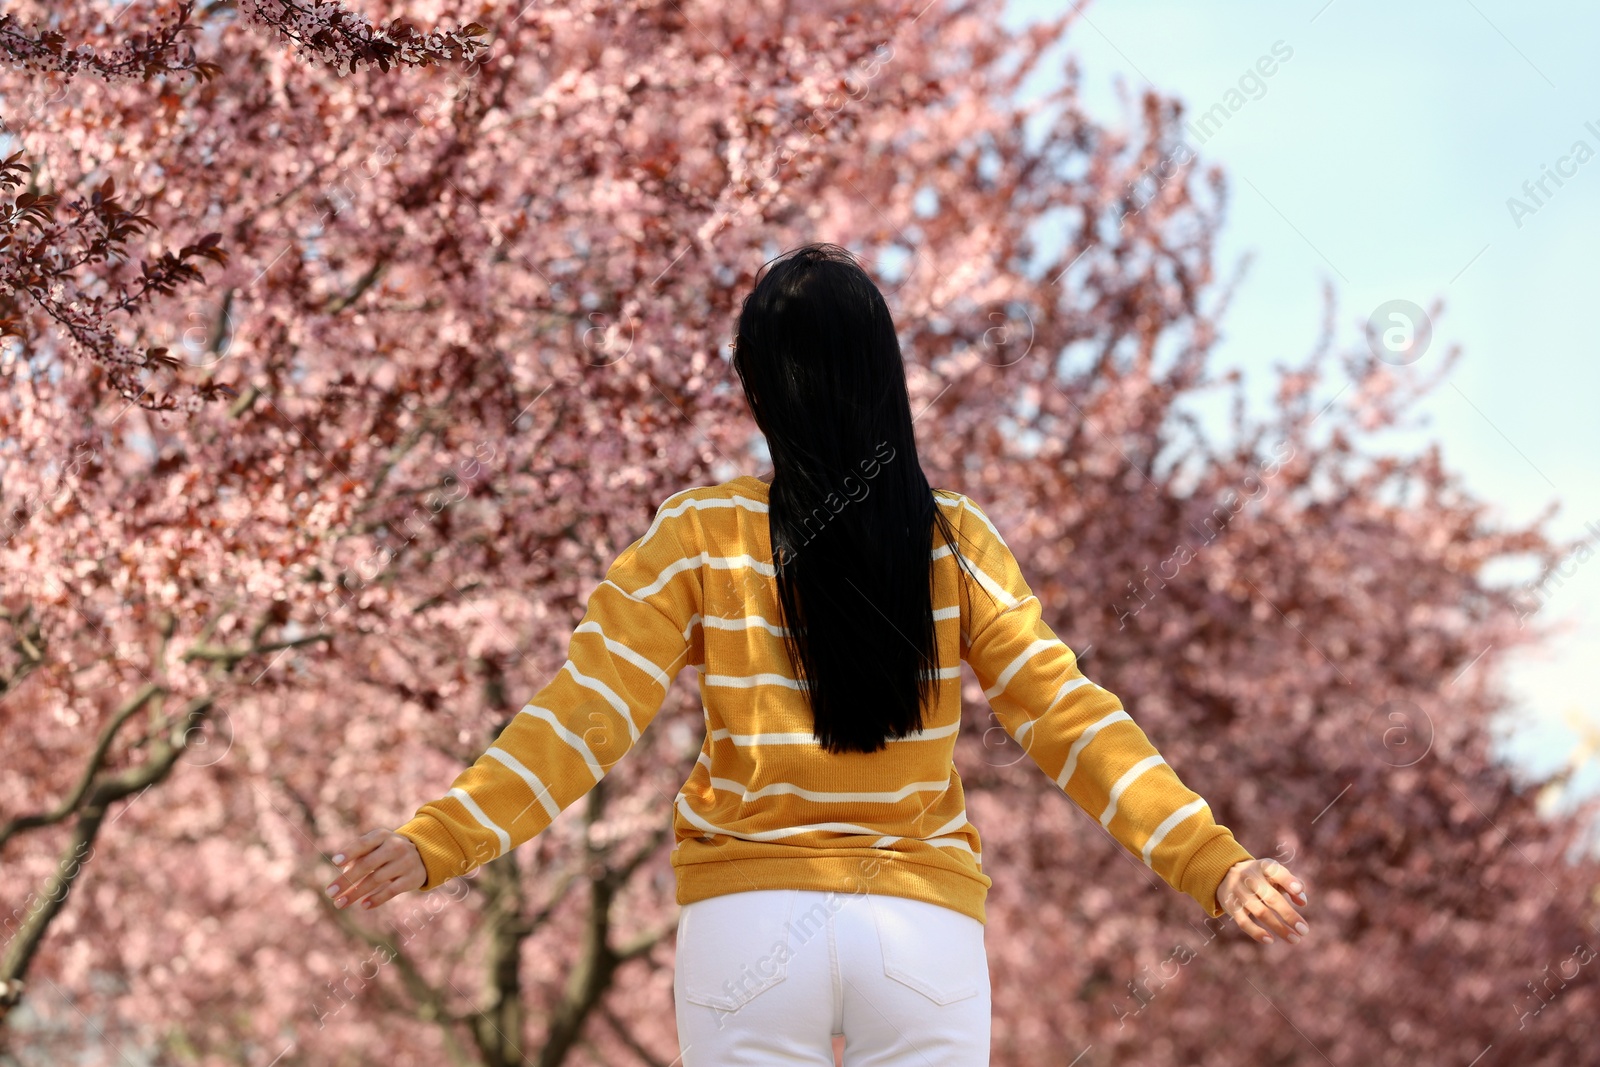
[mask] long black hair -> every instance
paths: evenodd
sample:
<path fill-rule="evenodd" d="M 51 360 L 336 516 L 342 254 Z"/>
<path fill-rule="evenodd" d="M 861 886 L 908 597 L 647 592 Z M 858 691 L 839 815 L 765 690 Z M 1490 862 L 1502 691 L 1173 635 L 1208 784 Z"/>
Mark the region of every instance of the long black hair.
<path fill-rule="evenodd" d="M 956 531 L 935 498 L 918 460 L 904 366 L 895 328 L 884 297 L 850 252 L 836 244 L 818 243 L 795 248 L 764 264 L 739 312 L 732 363 L 773 459 L 768 521 L 789 661 L 811 704 L 817 740 L 830 752 L 881 750 L 887 740 L 923 729 L 923 704 L 933 704 L 940 683 L 930 558 L 936 525 L 946 545 L 956 546 Z M 970 563 L 957 551 L 957 564 L 970 573 Z"/>

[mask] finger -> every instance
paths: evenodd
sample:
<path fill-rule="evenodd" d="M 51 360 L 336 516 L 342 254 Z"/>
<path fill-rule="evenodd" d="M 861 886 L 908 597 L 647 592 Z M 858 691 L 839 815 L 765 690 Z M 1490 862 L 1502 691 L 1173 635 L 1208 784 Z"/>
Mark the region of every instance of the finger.
<path fill-rule="evenodd" d="M 1247 899 L 1243 907 L 1256 926 L 1269 936 L 1268 940 L 1278 940 L 1289 941 L 1289 931 L 1266 904 L 1257 897 Z"/>
<path fill-rule="evenodd" d="M 404 892 L 419 890 L 426 881 L 426 869 L 412 849 L 402 847 L 399 856 L 375 874 L 362 892 L 369 899 L 363 903 L 363 907 L 373 907 Z"/>
<path fill-rule="evenodd" d="M 328 895 L 334 898 L 336 906 L 343 907 L 353 898 L 352 894 L 371 873 L 393 858 L 393 850 L 384 848 L 382 838 L 377 847 L 362 852 L 358 859 L 349 860 L 343 874 L 327 888 Z M 388 831 L 378 831 L 386 836 Z"/>
<path fill-rule="evenodd" d="M 1294 896 L 1299 904 L 1305 904 L 1307 900 L 1304 886 L 1301 880 L 1297 878 L 1282 864 L 1276 861 L 1269 861 L 1264 867 L 1263 871 L 1274 883 Z"/>
<path fill-rule="evenodd" d="M 364 909 L 374 908 L 393 898 L 406 890 L 406 876 L 403 870 L 398 873 L 375 885 L 360 902 L 360 907 Z"/>
<path fill-rule="evenodd" d="M 338 896 L 335 902 L 338 907 L 342 908 L 359 901 L 368 895 L 392 876 L 386 867 L 379 867 L 367 872 L 360 880 L 352 884 Z"/>
<path fill-rule="evenodd" d="M 335 905 L 342 908 L 350 902 L 355 892 L 379 865 L 370 854 L 366 858 L 351 864 L 327 889 L 328 895 L 334 898 Z"/>
<path fill-rule="evenodd" d="M 1247 908 L 1258 924 L 1268 929 L 1273 935 L 1290 943 L 1297 943 L 1301 938 L 1301 931 L 1296 926 L 1304 926 L 1303 921 L 1282 894 L 1262 877 L 1251 884 L 1255 897 L 1245 903 Z"/>
<path fill-rule="evenodd" d="M 1309 927 L 1303 917 L 1294 907 L 1292 901 L 1278 888 L 1279 884 L 1286 888 L 1298 883 L 1291 873 L 1280 864 L 1272 863 L 1265 872 L 1267 878 L 1258 883 L 1258 895 L 1282 921 L 1286 929 L 1293 928 L 1294 933 L 1288 937 L 1292 941 L 1309 933 Z"/>
<path fill-rule="evenodd" d="M 364 835 L 351 847 L 344 852 L 334 854 L 330 860 L 336 865 L 342 866 L 346 863 L 359 859 L 379 846 L 387 839 L 389 831 L 381 829 L 376 829 Z"/>
<path fill-rule="evenodd" d="M 389 832 L 385 830 L 372 830 L 355 839 L 355 843 L 342 851 L 338 851 L 328 858 L 335 867 L 341 867 L 365 856 L 383 843 Z M 328 886 L 328 895 L 333 896 L 335 890 L 333 886 Z"/>
<path fill-rule="evenodd" d="M 1270 943 L 1275 940 L 1269 933 L 1253 920 L 1247 909 L 1242 904 L 1229 910 L 1241 930 L 1253 939 L 1262 943 Z"/>

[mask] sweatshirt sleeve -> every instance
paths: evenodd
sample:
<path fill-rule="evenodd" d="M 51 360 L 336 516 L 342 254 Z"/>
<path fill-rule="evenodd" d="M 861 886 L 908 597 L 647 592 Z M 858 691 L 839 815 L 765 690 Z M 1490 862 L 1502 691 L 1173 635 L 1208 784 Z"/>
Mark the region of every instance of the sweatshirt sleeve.
<path fill-rule="evenodd" d="M 445 795 L 424 805 L 397 831 L 415 842 L 427 870 L 426 891 L 515 849 L 547 828 L 562 811 L 585 795 L 634 745 L 660 709 L 670 685 L 683 665 L 702 662 L 700 554 L 684 491 L 661 504 L 648 531 L 617 557 L 588 599 L 585 614 L 570 637 L 566 662 L 514 717 L 483 755 L 459 775 Z"/>
<path fill-rule="evenodd" d="M 1041 770 L 1081 808 L 1173 888 L 1195 899 L 1212 918 L 1225 915 L 1215 896 L 1225 872 L 1236 863 L 1254 858 L 1226 827 L 1216 822 L 1206 801 L 1185 786 L 1115 695 L 1083 676 L 1074 653 L 1041 618 L 1041 606 L 998 530 L 976 503 L 963 496 L 959 534 L 962 551 L 994 602 L 980 590 L 972 591 L 970 617 L 963 619 L 963 656 L 972 667 L 998 720 Z"/>

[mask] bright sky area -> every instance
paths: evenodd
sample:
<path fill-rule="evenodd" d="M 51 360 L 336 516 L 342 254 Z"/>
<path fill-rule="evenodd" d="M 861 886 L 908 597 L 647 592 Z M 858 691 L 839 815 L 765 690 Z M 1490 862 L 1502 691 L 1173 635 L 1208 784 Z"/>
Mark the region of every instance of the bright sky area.
<path fill-rule="evenodd" d="M 1423 404 L 1428 423 L 1419 431 L 1382 438 L 1384 449 L 1409 452 L 1438 439 L 1446 462 L 1504 523 L 1527 523 L 1554 500 L 1562 505 L 1548 528 L 1559 539 L 1590 535 L 1600 551 L 1600 371 L 1591 334 L 1596 303 L 1593 237 L 1600 232 L 1600 70 L 1591 53 L 1600 33 L 1600 6 L 1507 0 L 1439 0 L 1409 4 L 1355 0 L 1180 2 L 1173 0 L 1104 0 L 1084 5 L 1066 46 L 1081 64 L 1083 96 L 1097 118 L 1119 124 L 1126 116 L 1117 85 L 1134 98 L 1148 86 L 1186 101 L 1189 122 L 1218 103 L 1236 106 L 1197 150 L 1202 164 L 1220 164 L 1230 181 L 1228 215 L 1216 262 L 1224 277 L 1247 251 L 1254 258 L 1226 319 L 1214 367 L 1243 367 L 1256 413 L 1264 412 L 1274 363 L 1300 363 L 1313 348 L 1322 321 L 1324 281 L 1335 286 L 1342 342 L 1359 343 L 1369 314 L 1387 301 L 1444 302 L 1428 351 L 1403 371 L 1421 374 L 1453 343 L 1464 349 L 1454 372 Z M 1505 678 L 1516 701 L 1499 728 L 1504 758 L 1540 778 L 1568 763 L 1584 742 L 1580 722 L 1600 731 L 1600 704 L 1590 672 L 1600 641 L 1600 559 L 1583 554 L 1535 617 L 1572 625 L 1540 654 L 1517 654 Z M 1064 0 L 1011 0 L 1007 23 L 1016 26 L 1064 11 Z M 1600 757 L 1586 751 L 1567 798 L 1600 790 Z M 1237 96 L 1228 95 L 1274 46 L 1292 54 Z M 1526 570 L 1491 575 L 1498 583 L 1535 577 Z M 1057 62 L 1035 88 L 1063 75 Z"/>

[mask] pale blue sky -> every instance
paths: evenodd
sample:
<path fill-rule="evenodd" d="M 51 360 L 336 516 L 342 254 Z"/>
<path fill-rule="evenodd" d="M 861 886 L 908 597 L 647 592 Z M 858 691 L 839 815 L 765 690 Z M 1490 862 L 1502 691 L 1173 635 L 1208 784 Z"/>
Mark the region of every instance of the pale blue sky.
<path fill-rule="evenodd" d="M 1577 161 L 1575 141 L 1600 154 L 1600 70 L 1591 53 L 1600 33 L 1600 6 L 1501 0 L 1437 0 L 1404 4 L 1351 0 L 1190 2 L 1103 0 L 1086 5 L 1067 45 L 1082 67 L 1084 96 L 1097 117 L 1119 124 L 1125 115 L 1117 84 L 1134 96 L 1148 84 L 1187 101 L 1190 121 L 1223 98 L 1277 41 L 1293 52 L 1198 149 L 1202 161 L 1221 165 L 1230 179 L 1230 203 L 1217 263 L 1225 275 L 1247 250 L 1255 257 L 1227 318 L 1216 365 L 1243 367 L 1262 411 L 1273 362 L 1300 362 L 1310 352 L 1322 321 L 1322 283 L 1335 284 L 1344 341 L 1359 342 L 1364 321 L 1379 304 L 1398 297 L 1425 307 L 1444 300 L 1430 349 L 1411 369 L 1423 374 L 1451 343 L 1464 349 L 1453 375 L 1425 402 L 1426 428 L 1384 442 L 1410 452 L 1423 440 L 1439 439 L 1447 463 L 1508 522 L 1526 522 L 1555 499 L 1562 505 L 1550 527 L 1557 537 L 1579 536 L 1590 520 L 1600 529 L 1600 373 L 1590 326 L 1600 299 L 1591 241 L 1600 233 L 1600 156 Z M 1589 669 L 1600 642 L 1600 559 L 1597 554 L 1552 594 L 1538 618 L 1571 620 L 1574 630 L 1550 644 L 1548 658 L 1520 657 L 1507 676 L 1519 703 L 1504 724 L 1507 756 L 1538 774 L 1561 766 L 1579 742 L 1568 716 L 1600 726 L 1600 704 Z M 1060 12 L 1066 0 L 1011 0 L 1011 25 Z M 1534 205 L 1521 187 L 1558 167 L 1567 175 Z M 1590 758 L 1574 783 L 1584 793 L 1600 789 L 1600 760 Z M 1513 195 L 1536 208 L 1516 222 L 1506 202 Z"/>

